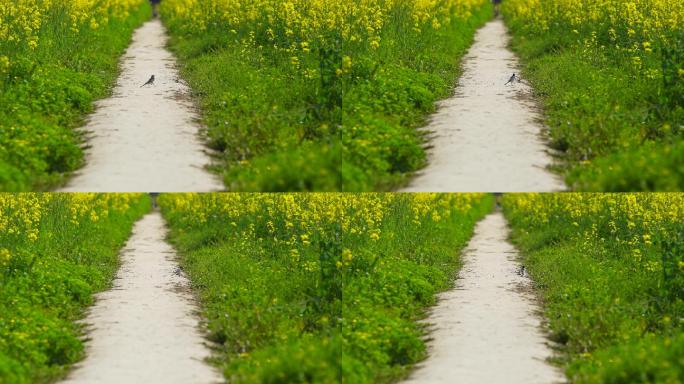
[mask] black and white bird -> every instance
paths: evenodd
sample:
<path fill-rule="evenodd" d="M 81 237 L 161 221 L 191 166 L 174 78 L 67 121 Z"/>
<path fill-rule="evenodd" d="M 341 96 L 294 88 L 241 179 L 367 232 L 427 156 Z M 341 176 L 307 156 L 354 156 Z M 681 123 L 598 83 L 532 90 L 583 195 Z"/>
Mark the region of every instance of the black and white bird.
<path fill-rule="evenodd" d="M 518 268 L 517 273 L 518 275 L 522 277 L 528 277 L 528 273 L 526 267 L 523 265 L 522 265 Z"/>
<path fill-rule="evenodd" d="M 514 72 L 511 77 L 510 77 L 508 81 L 505 85 L 509 85 L 507 84 L 512 83 L 516 80 L 516 75 Z"/>
<path fill-rule="evenodd" d="M 149 85 L 153 85 L 155 80 L 155 76 L 153 74 L 150 79 L 144 84 L 140 87 L 143 87 Z"/>

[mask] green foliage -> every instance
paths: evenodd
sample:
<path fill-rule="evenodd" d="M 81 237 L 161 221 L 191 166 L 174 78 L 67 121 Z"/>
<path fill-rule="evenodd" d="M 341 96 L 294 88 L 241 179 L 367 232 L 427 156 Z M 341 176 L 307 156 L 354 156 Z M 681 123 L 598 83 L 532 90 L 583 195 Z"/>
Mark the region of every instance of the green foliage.
<path fill-rule="evenodd" d="M 42 217 L 37 228 L 39 234 L 36 240 L 27 239 L 22 231 L 18 237 L 10 232 L 3 232 L 0 253 L 8 250 L 8 254 L 0 255 L 0 383 L 26 383 L 51 381 L 63 374 L 67 367 L 83 357 L 83 345 L 80 339 L 81 328 L 73 322 L 83 317 L 83 310 L 92 303 L 92 294 L 108 287 L 118 266 L 118 252 L 130 233 L 133 223 L 149 209 L 149 199 L 136 197 L 128 208 L 115 210 L 104 194 L 89 202 L 100 207 L 94 212 L 101 217 L 94 221 L 88 208 L 83 216 L 78 212 L 82 210 L 70 195 L 53 195 L 44 206 L 22 203 L 24 194 L 18 194 L 19 204 L 11 207 L 11 212 L 1 212 L 6 218 L 29 208 L 32 217 L 42 210 Z M 109 212 L 105 217 L 102 210 Z"/>
<path fill-rule="evenodd" d="M 398 9 L 390 10 L 394 16 L 385 27 L 380 48 L 376 50 L 366 47 L 349 52 L 354 62 L 351 72 L 347 77 L 343 98 L 343 157 L 342 172 L 344 191 L 390 190 L 402 184 L 410 174 L 426 164 L 423 136 L 416 129 L 425 124 L 425 117 L 434 110 L 436 101 L 449 95 L 459 74 L 459 61 L 472 41 L 475 30 L 491 17 L 492 7 L 488 5 L 475 10 L 468 18 L 454 16 L 449 24 L 435 30 L 427 28 L 420 33 L 416 33 L 412 30 L 414 26 Z"/>
<path fill-rule="evenodd" d="M 337 383 L 341 381 L 339 367 L 340 354 L 339 339 L 323 339 L 312 337 L 305 333 L 300 340 L 292 340 L 286 343 L 273 344 L 255 352 L 251 359 L 240 364 L 230 364 L 225 371 L 227 377 L 238 382 L 251 382 L 269 384 L 304 383 Z"/>
<path fill-rule="evenodd" d="M 583 383 L 621 384 L 626 383 L 651 383 L 678 384 L 684 382 L 684 370 L 680 367 L 684 366 L 684 334 L 680 334 L 674 337 L 647 335 L 641 340 L 615 346 L 599 352 L 594 355 L 594 359 L 583 366 L 577 366 L 577 383 Z"/>
<path fill-rule="evenodd" d="M 326 195 L 302 194 L 291 195 L 271 194 L 235 194 L 187 196 L 181 195 L 161 195 L 159 202 L 171 228 L 171 240 L 179 250 L 181 261 L 199 295 L 211 339 L 220 345 L 219 361 L 226 377 L 232 382 L 249 383 L 335 383 L 340 381 L 340 340 L 338 320 L 340 316 L 341 283 L 337 277 L 336 261 L 340 252 L 340 225 L 326 220 L 307 222 L 306 215 L 328 207 L 316 201 L 327 199 Z M 302 207 L 305 211 L 287 209 L 293 206 Z M 234 211 L 234 217 L 225 211 Z"/>
<path fill-rule="evenodd" d="M 313 78 L 304 77 L 300 70 L 292 66 L 289 57 L 268 45 L 246 49 L 242 42 L 228 34 L 226 29 L 217 27 L 202 31 L 190 27 L 185 19 L 168 13 L 165 20 L 172 36 L 171 47 L 183 63 L 182 72 L 197 96 L 202 110 L 210 146 L 220 152 L 222 161 L 220 166 L 226 185 L 232 191 L 328 191 L 341 189 L 340 169 L 341 159 L 338 130 L 340 123 L 340 86 L 334 73 L 341 60 L 339 47 L 334 44 L 316 45 L 323 42 L 311 42 L 310 51 L 319 53 L 301 64 L 301 68 L 321 68 L 321 73 Z"/>
<path fill-rule="evenodd" d="M 614 153 L 595 160 L 587 165 L 579 165 L 569 173 L 568 180 L 580 190 L 593 191 L 601 190 L 613 192 L 624 192 L 636 190 L 651 191 L 675 191 L 684 189 L 684 143 L 678 143 L 670 145 L 652 142 L 646 142 L 642 147 L 627 151 Z"/>
<path fill-rule="evenodd" d="M 434 101 L 449 94 L 458 73 L 458 60 L 472 40 L 475 29 L 491 16 L 491 6 L 482 7 L 469 17 L 452 16 L 448 24 L 436 30 L 427 27 L 422 33 L 415 33 L 412 18 L 405 14 L 406 3 L 387 10 L 391 20 L 383 27 L 381 48 L 376 50 L 369 45 L 340 39 L 338 30 L 329 31 L 307 43 L 312 55 L 306 55 L 298 68 L 294 68 L 288 56 L 268 38 L 267 27 L 280 32 L 281 20 L 260 21 L 256 26 L 240 23 L 232 35 L 224 17 L 213 9 L 205 9 L 199 19 L 208 18 L 206 30 L 188 23 L 188 16 L 169 8 L 164 19 L 174 36 L 172 46 L 184 64 L 184 74 L 199 96 L 211 145 L 222 153 L 224 180 L 231 190 L 250 191 L 365 190 L 394 188 L 409 174 L 425 164 L 422 136 L 414 130 L 424 122 L 424 116 L 434 109 Z M 304 68 L 318 74 L 312 78 L 303 75 Z M 256 32 L 250 35 L 240 28 L 254 28 Z M 194 9 L 202 9 L 202 5 L 193 5 Z M 457 12 L 455 7 L 444 12 Z"/>
<path fill-rule="evenodd" d="M 46 16 L 45 25 L 38 33 L 40 44 L 33 50 L 0 46 L 0 56 L 9 56 L 10 68 L 0 75 L 0 191 L 42 190 L 53 187 L 62 181 L 64 174 L 76 169 L 84 163 L 80 136 L 74 129 L 83 123 L 83 116 L 92 111 L 93 102 L 105 96 L 115 80 L 118 70 L 118 58 L 128 44 L 133 30 L 149 16 L 149 7 L 140 7 L 126 19 L 110 17 L 108 23 L 97 29 L 92 29 L 86 26 L 75 32 L 70 29 L 72 24 L 67 13 L 54 9 Z"/>
<path fill-rule="evenodd" d="M 684 136 L 683 78 L 680 73 L 684 46 L 684 35 L 671 36 L 670 44 L 657 44 L 653 49 L 658 54 L 641 58 L 639 70 L 635 68 L 632 57 L 604 42 L 590 44 L 589 31 L 585 39 L 575 36 L 568 25 L 554 24 L 548 32 L 530 28 L 526 20 L 518 20 L 511 16 L 507 20 L 514 37 L 512 46 L 524 63 L 524 77 L 529 80 L 543 104 L 552 147 L 559 151 L 564 164 L 562 170 L 570 187 L 577 190 L 596 191 L 680 191 L 684 186 L 684 170 L 681 159 L 682 140 Z"/>
<path fill-rule="evenodd" d="M 459 252 L 469 240 L 476 222 L 492 209 L 492 200 L 490 196 L 474 198 L 465 209 L 463 201 L 444 195 L 437 198 L 434 209 L 420 214 L 420 195 L 400 194 L 392 197 L 379 195 L 374 199 L 387 200 L 380 229 L 381 239 L 374 240 L 362 234 L 345 233 L 344 247 L 354 256 L 344 275 L 343 311 L 344 319 L 342 327 L 344 381 L 348 383 L 366 383 L 391 382 L 408 373 L 412 365 L 426 357 L 424 339 L 425 331 L 416 321 L 424 316 L 426 308 L 434 304 L 436 293 L 450 288 L 459 266 Z M 360 212 L 376 204 L 357 204 L 354 208 Z M 435 212 L 442 218 L 437 221 L 433 220 Z M 364 220 L 362 214 L 355 220 Z"/>
<path fill-rule="evenodd" d="M 416 322 L 435 300 L 435 294 L 450 287 L 458 266 L 458 252 L 467 242 L 477 221 L 491 209 L 492 199 L 489 195 L 387 194 L 253 194 L 181 195 L 166 194 L 159 197 L 163 212 L 171 227 L 171 240 L 180 249 L 181 262 L 198 292 L 211 337 L 221 345 L 218 359 L 228 381 L 244 383 L 340 383 L 364 383 L 387 382 L 405 374 L 411 366 L 425 356 L 424 331 Z"/>
<path fill-rule="evenodd" d="M 673 194 L 596 194 L 562 194 L 530 197 L 531 204 L 520 204 L 524 197 L 506 195 L 504 202 L 505 213 L 513 228 L 513 239 L 522 251 L 524 262 L 543 297 L 545 315 L 549 322 L 553 340 L 559 343 L 561 354 L 560 359 L 572 383 L 680 383 L 684 377 L 682 354 L 684 331 L 684 230 L 681 223 L 681 196 Z"/>
<path fill-rule="evenodd" d="M 339 172 L 339 168 L 341 161 L 339 154 L 339 145 L 331 146 L 322 146 L 309 142 L 287 151 L 277 151 L 260 156 L 247 163 L 238 163 L 228 169 L 224 180 L 230 190 L 260 190 L 264 192 L 291 191 L 330 191 L 338 189 L 341 182 Z"/>

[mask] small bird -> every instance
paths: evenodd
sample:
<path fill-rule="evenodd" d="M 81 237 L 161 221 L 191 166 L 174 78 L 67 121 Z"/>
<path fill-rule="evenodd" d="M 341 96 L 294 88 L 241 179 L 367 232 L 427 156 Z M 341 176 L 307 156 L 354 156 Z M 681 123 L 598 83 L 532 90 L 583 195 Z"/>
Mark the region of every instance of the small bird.
<path fill-rule="evenodd" d="M 511 77 L 510 77 L 508 81 L 505 85 L 509 85 L 507 84 L 512 83 L 516 80 L 516 75 L 514 72 Z"/>
<path fill-rule="evenodd" d="M 527 277 L 528 275 L 526 268 L 524 265 L 521 265 L 517 271 L 517 274 L 522 277 Z"/>
<path fill-rule="evenodd" d="M 144 84 L 140 87 L 143 87 L 149 85 L 153 85 L 155 80 L 155 76 L 153 74 L 150 79 Z"/>

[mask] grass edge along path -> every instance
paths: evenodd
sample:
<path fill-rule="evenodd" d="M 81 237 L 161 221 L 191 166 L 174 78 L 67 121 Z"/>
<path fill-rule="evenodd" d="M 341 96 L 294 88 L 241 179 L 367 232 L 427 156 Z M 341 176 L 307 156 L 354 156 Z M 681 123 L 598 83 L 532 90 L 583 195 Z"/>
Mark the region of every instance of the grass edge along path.
<path fill-rule="evenodd" d="M 523 64 L 523 77 L 529 81 L 543 105 L 551 146 L 557 150 L 563 162 L 558 169 L 571 189 L 582 191 L 681 191 L 684 187 L 684 69 L 684 31 L 677 27 L 684 18 L 684 5 L 658 0 L 646 0 L 634 3 L 580 1 L 576 2 L 529 2 L 525 0 L 503 1 L 503 15 L 513 37 L 511 45 Z"/>
<path fill-rule="evenodd" d="M 490 213 L 493 207 L 492 195 L 485 194 L 420 194 L 363 194 L 357 203 L 352 228 L 345 236 L 344 262 L 348 263 L 344 269 L 343 308 L 344 320 L 342 325 L 343 347 L 343 369 L 346 383 L 390 383 L 408 375 L 415 364 L 427 357 L 425 341 L 427 330 L 419 321 L 424 318 L 429 307 L 435 303 L 437 293 L 452 288 L 460 267 L 460 253 L 472 236 L 476 223 Z M 382 210 L 382 220 L 376 220 L 376 227 L 369 234 L 361 231 L 355 233 L 354 228 L 363 228 L 366 221 Z"/>
<path fill-rule="evenodd" d="M 225 194 L 221 195 L 163 194 L 159 201 L 171 230 L 170 239 L 179 251 L 180 261 L 198 294 L 212 339 L 222 345 L 217 361 L 228 380 L 247 383 L 317 382 L 326 383 L 361 383 L 390 382 L 407 374 L 412 364 L 425 357 L 424 329 L 417 321 L 424 316 L 425 309 L 434 303 L 436 292 L 449 288 L 456 275 L 459 250 L 467 243 L 477 221 L 492 210 L 491 195 L 462 194 Z"/>
<path fill-rule="evenodd" d="M 76 129 L 83 124 L 85 116 L 93 110 L 95 101 L 109 95 L 119 72 L 119 59 L 128 45 L 134 30 L 150 17 L 150 9 L 145 0 L 110 0 L 114 3 L 110 8 L 83 9 L 75 11 L 68 8 L 76 5 L 53 4 L 50 9 L 37 9 L 32 11 L 29 19 L 37 17 L 40 28 L 32 25 L 26 30 L 35 37 L 36 47 L 27 49 L 25 37 L 19 37 L 14 47 L 0 44 L 0 63 L 6 58 L 8 62 L 0 64 L 0 191 L 48 190 L 63 183 L 68 174 L 82 166 L 84 161 L 82 134 Z M 10 18 L 9 27 L 24 28 L 15 26 Z"/>
<path fill-rule="evenodd" d="M 0 194 L 0 317 L 0 382 L 21 384 L 51 382 L 66 374 L 70 365 L 83 358 L 82 326 L 75 322 L 83 318 L 85 309 L 93 302 L 93 294 L 109 287 L 119 265 L 119 251 L 129 237 L 133 224 L 149 210 L 150 204 L 146 196 L 134 194 L 6 194 Z"/>
<path fill-rule="evenodd" d="M 492 18 L 492 6 L 488 1 L 478 5 L 471 1 L 466 15 L 450 15 L 450 20 L 436 30 L 427 23 L 420 24 L 407 21 L 410 17 L 401 7 L 387 12 L 392 15 L 381 35 L 382 41 L 378 49 L 358 48 L 350 53 L 352 63 L 343 98 L 343 155 L 342 174 L 344 191 L 392 190 L 407 183 L 411 175 L 426 165 L 427 160 L 426 147 L 430 145 L 425 132 L 418 129 L 425 125 L 430 114 L 435 111 L 437 101 L 452 95 L 461 72 L 461 60 L 472 43 L 476 30 Z M 463 12 L 463 6 L 459 4 L 458 9 Z"/>
<path fill-rule="evenodd" d="M 613 384 L 642 383 L 680 383 L 684 381 L 684 271 L 684 195 L 680 194 L 523 194 L 505 195 L 503 199 L 504 212 L 512 228 L 512 240 L 520 250 L 524 264 L 539 290 L 552 334 L 551 339 L 559 343 L 558 364 L 562 366 L 570 382 Z"/>
<path fill-rule="evenodd" d="M 179 59 L 182 75 L 188 82 L 198 102 L 210 147 L 219 153 L 219 162 L 213 169 L 223 177 L 227 190 L 255 192 L 308 191 L 337 191 L 342 188 L 339 169 L 341 162 L 339 137 L 341 92 L 337 72 L 341 67 L 340 28 L 340 2 L 332 2 L 300 0 L 275 4 L 271 2 L 239 0 L 233 4 L 212 0 L 201 2 L 186 0 L 165 0 L 161 6 L 161 17 L 171 36 L 169 47 Z"/>
<path fill-rule="evenodd" d="M 245 0 L 235 1 L 231 9 L 219 1 L 166 0 L 162 5 L 162 17 L 172 36 L 171 47 L 183 65 L 182 72 L 198 98 L 211 147 L 221 152 L 222 163 L 215 169 L 223 174 L 225 183 L 231 191 L 355 191 L 388 190 L 398 186 L 407 175 L 425 164 L 425 136 L 416 130 L 434 109 L 434 102 L 452 92 L 459 70 L 459 60 L 472 41 L 475 30 L 492 16 L 489 0 L 453 0 L 434 2 L 357 3 L 347 0 L 329 2 L 298 0 L 273 6 L 267 1 L 249 2 Z"/>
<path fill-rule="evenodd" d="M 162 213 L 170 228 L 169 241 L 178 251 L 180 265 L 187 274 L 197 295 L 202 315 L 206 321 L 209 339 L 218 344 L 215 363 L 219 366 L 228 381 L 241 383 L 336 382 L 340 380 L 339 360 L 340 342 L 336 324 L 339 317 L 339 280 L 335 275 L 340 246 L 339 223 L 340 206 L 332 203 L 339 198 L 337 194 L 272 194 L 230 193 L 226 194 L 162 194 L 159 198 Z"/>

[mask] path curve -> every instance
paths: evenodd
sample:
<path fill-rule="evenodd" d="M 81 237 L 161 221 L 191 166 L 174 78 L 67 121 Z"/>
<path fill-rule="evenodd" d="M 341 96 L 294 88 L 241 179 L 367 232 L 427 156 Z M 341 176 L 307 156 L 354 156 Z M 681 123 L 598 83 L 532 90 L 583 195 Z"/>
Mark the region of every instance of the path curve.
<path fill-rule="evenodd" d="M 84 129 L 87 137 L 86 166 L 78 171 L 61 191 L 68 192 L 200 192 L 219 191 L 225 189 L 219 179 L 204 169 L 211 161 L 198 135 L 200 128 L 197 122 L 198 116 L 189 98 L 189 89 L 180 79 L 174 57 L 165 47 L 168 37 L 160 21 L 156 19 L 146 23 L 134 33 L 132 43 L 122 59 L 121 72 L 112 96 L 97 102 L 95 112 L 90 116 Z M 140 88 L 153 73 L 157 77 L 154 85 Z"/>
<path fill-rule="evenodd" d="M 546 168 L 553 162 L 541 136 L 543 130 L 539 109 L 531 97 L 531 88 L 523 82 L 504 85 L 512 73 L 520 73 L 516 56 L 507 47 L 509 37 L 503 21 L 496 19 L 488 23 L 476 33 L 475 41 L 463 60 L 463 72 L 454 96 L 439 103 L 438 110 L 425 129 L 431 133 L 429 143 L 428 166 L 417 174 L 405 191 L 410 192 L 426 191 L 431 192 L 535 192 L 556 191 L 565 189 L 563 182 Z"/>
<path fill-rule="evenodd" d="M 454 289 L 440 294 L 438 303 L 433 309 L 427 321 L 431 330 L 428 345 L 428 359 L 420 364 L 406 382 L 426 384 L 477 383 L 547 384 L 564 382 L 563 374 L 545 361 L 553 354 L 541 329 L 541 321 L 532 291 L 531 281 L 518 270 L 516 249 L 507 241 L 508 233 L 507 223 L 500 211 L 489 215 L 476 226 L 475 233 L 464 252 L 463 259 L 464 264 Z"/>
<path fill-rule="evenodd" d="M 157 211 L 147 215 L 135 224 L 132 237 L 128 241 L 122 253 L 122 264 L 115 280 L 113 288 L 97 295 L 95 303 L 84 322 L 87 326 L 86 359 L 78 364 L 64 382 L 70 384 L 102 383 L 193 384 L 223 382 L 220 374 L 203 361 L 211 355 L 199 330 L 199 321 L 189 288 L 189 281 L 180 273 L 176 273 L 175 253 L 172 247 L 164 241 L 166 230 L 161 214 Z"/>

